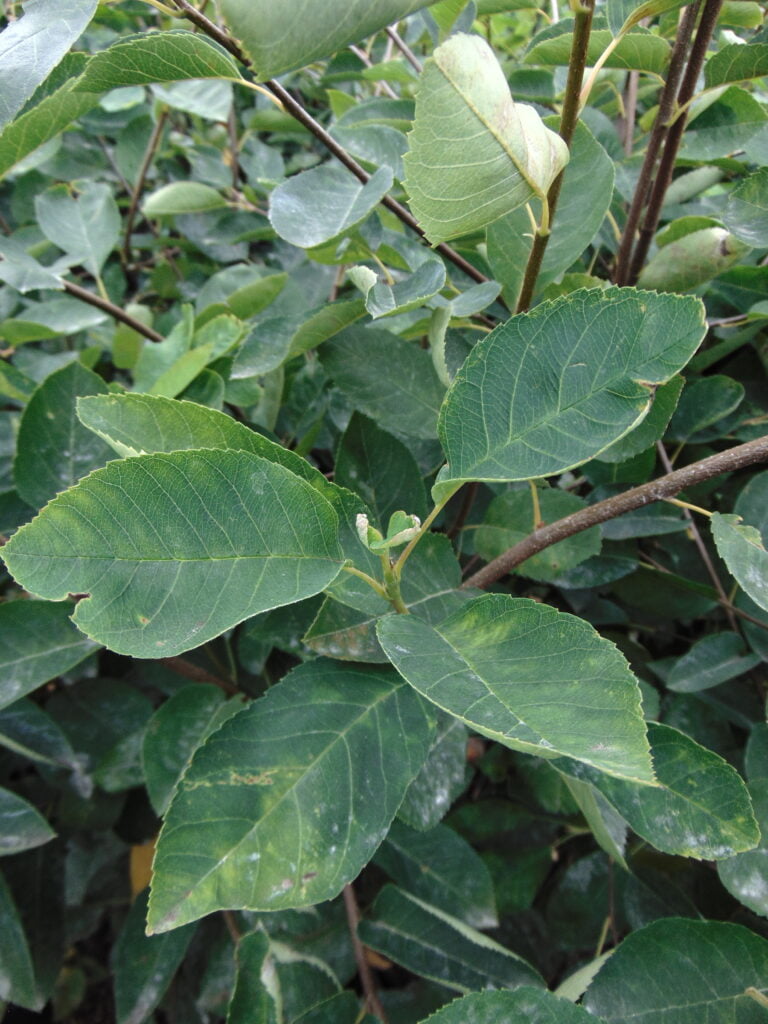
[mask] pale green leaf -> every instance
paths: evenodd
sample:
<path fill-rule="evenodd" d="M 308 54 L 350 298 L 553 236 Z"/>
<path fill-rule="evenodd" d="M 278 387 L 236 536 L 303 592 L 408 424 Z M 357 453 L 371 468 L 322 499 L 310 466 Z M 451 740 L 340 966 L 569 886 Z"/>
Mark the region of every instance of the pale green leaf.
<path fill-rule="evenodd" d="M 395 667 L 420 693 L 479 732 L 511 748 L 549 758 L 565 753 L 608 774 L 649 784 L 654 780 L 640 704 L 639 688 L 623 656 L 612 643 L 600 637 L 587 622 L 537 602 L 495 594 L 478 597 L 434 627 L 411 616 L 391 615 L 379 621 L 378 638 Z"/>
<path fill-rule="evenodd" d="M 145 889 L 134 901 L 112 950 L 112 964 L 114 975 L 114 989 L 116 1024 L 142 1024 L 149 1019 L 164 995 L 185 955 L 195 931 L 194 925 L 179 929 L 167 935 L 148 936 L 144 933 L 147 907 L 147 893 Z"/>
<path fill-rule="evenodd" d="M 93 55 L 74 87 L 75 92 L 104 92 L 120 87 L 190 79 L 219 78 L 239 78 L 240 74 L 233 60 L 224 50 L 202 35 L 187 31 L 152 32 L 142 36 L 116 42 L 108 48 Z"/>
<path fill-rule="evenodd" d="M 764 995 L 768 992 L 768 940 L 740 925 L 719 922 L 666 918 L 633 932 L 627 936 L 602 967 L 587 991 L 584 1001 L 585 1008 L 608 1022 L 619 1024 L 639 1020 L 646 1024 L 699 1024 L 705 1021 L 741 1024 L 765 1024 L 766 1012 L 745 990 L 752 986 Z"/>
<path fill-rule="evenodd" d="M 310 485 L 281 466 L 245 452 L 192 451 L 142 456 L 109 464 L 52 501 L 35 520 L 17 532 L 3 550 L 8 568 L 26 590 L 59 601 L 71 593 L 89 595 L 78 603 L 74 620 L 82 631 L 115 650 L 138 657 L 169 655 L 197 646 L 253 614 L 307 597 L 324 589 L 339 573 L 342 557 L 337 538 L 338 518 L 330 504 Z"/>
<path fill-rule="evenodd" d="M 364 185 L 345 168 L 332 164 L 326 164 L 293 176 L 274 190 L 270 200 L 270 222 L 279 236 L 294 245 L 309 248 L 327 243 L 351 230 L 368 216 L 392 185 L 392 173 L 386 168 L 379 168 Z"/>
<path fill-rule="evenodd" d="M 385 836 L 406 789 L 426 757 L 432 724 L 420 699 L 394 675 L 340 666 L 334 662 L 316 661 L 300 666 L 210 737 L 197 753 L 180 783 L 158 843 L 149 918 L 149 929 L 162 932 L 221 908 L 279 909 L 308 906 L 335 896 L 367 863 Z"/>
<path fill-rule="evenodd" d="M 722 227 L 710 227 L 692 232 L 677 240 L 664 245 L 650 260 L 641 271 L 638 280 L 638 287 L 667 292 L 683 292 L 693 289 L 722 273 L 748 253 L 751 247 Z"/>
<path fill-rule="evenodd" d="M 730 82 L 737 82 L 755 78 L 760 78 L 768 74 L 768 43 L 761 42 L 752 44 L 732 43 L 723 46 L 707 60 L 704 70 L 706 88 L 711 89 Z"/>
<path fill-rule="evenodd" d="M 60 274 L 56 270 L 41 264 L 29 254 L 21 243 L 10 237 L 0 237 L 0 280 L 22 293 L 39 289 L 63 289 L 63 284 Z"/>
<path fill-rule="evenodd" d="M 55 834 L 46 820 L 33 805 L 12 791 L 0 787 L 0 856 L 19 853 L 43 844 L 54 838 Z"/>
<path fill-rule="evenodd" d="M 89 23 L 96 9 L 97 0 L 27 0 L 20 18 L 10 22 L 0 35 L 0 127 L 8 123 L 32 96 L 34 92 L 61 60 Z"/>
<path fill-rule="evenodd" d="M 452 915 L 479 929 L 495 928 L 498 924 L 493 883 L 485 863 L 468 842 L 447 826 L 439 825 L 427 831 L 416 831 L 395 820 L 385 841 L 376 854 L 375 861 L 399 886 L 433 904 L 449 910 Z"/>
<path fill-rule="evenodd" d="M 225 122 L 233 103 L 233 87 L 229 81 L 204 78 L 157 84 L 150 86 L 153 97 L 174 109 L 214 122 Z"/>
<path fill-rule="evenodd" d="M 142 763 L 148 796 L 156 813 L 161 816 L 167 811 L 177 784 L 189 763 L 195 750 L 226 720 L 243 709 L 243 702 L 238 699 L 227 701 L 221 689 L 211 684 L 197 684 L 184 687 L 163 703 L 150 720 L 144 733 L 142 748 Z"/>
<path fill-rule="evenodd" d="M 78 422 L 75 409 L 76 397 L 84 395 L 107 395 L 108 389 L 103 379 L 75 361 L 49 375 L 33 394 L 22 415 L 14 464 L 14 477 L 20 497 L 33 507 L 41 507 L 58 493 L 66 489 L 93 470 L 102 466 L 113 455 L 110 447 Z"/>
<path fill-rule="evenodd" d="M 741 523 L 741 516 L 713 513 L 710 522 L 713 537 L 719 554 L 742 589 L 762 608 L 768 610 L 768 553 L 763 545 L 761 534 L 755 527 Z"/>
<path fill-rule="evenodd" d="M 8 706 L 49 680 L 71 669 L 96 649 L 96 645 L 76 629 L 69 619 L 72 604 L 30 600 L 17 600 L 0 603 L 0 708 Z"/>
<path fill-rule="evenodd" d="M 718 873 L 722 882 L 731 894 L 752 911 L 768 918 L 768 763 L 763 768 L 763 777 L 749 782 L 749 789 L 756 816 L 761 832 L 761 843 L 754 849 L 718 863 Z"/>
<path fill-rule="evenodd" d="M 625 820 L 635 832 L 662 852 L 705 859 L 722 859 L 755 846 L 759 837 L 746 786 L 737 772 L 717 754 L 701 746 L 684 734 L 666 725 L 649 723 L 648 729 L 654 768 L 659 785 L 655 787 L 639 786 L 630 780 L 606 776 L 585 765 L 574 762 L 556 762 L 556 767 L 595 787 Z"/>
<path fill-rule="evenodd" d="M 367 0 L 328 0 L 320 6 L 313 0 L 285 0 L 277 4 L 267 0 L 221 0 L 221 11 L 231 31 L 242 43 L 253 64 L 259 80 L 263 81 L 330 55 L 348 45 L 366 37 L 424 6 L 426 0 L 378 0 L 374 5 Z"/>
<path fill-rule="evenodd" d="M 446 278 L 445 266 L 442 260 L 434 260 L 430 259 L 421 264 L 412 274 L 403 280 L 393 284 L 383 282 L 375 283 L 366 296 L 366 309 L 374 319 L 405 312 L 419 307 L 435 295 L 444 287 Z"/>
<path fill-rule="evenodd" d="M 404 162 L 411 209 L 433 245 L 482 228 L 537 196 L 544 196 L 552 182 L 568 161 L 568 149 L 558 135 L 546 128 L 534 108 L 513 102 L 503 71 L 489 45 L 479 36 L 455 34 L 433 52 L 422 73 L 417 93 L 415 120 Z"/>
<path fill-rule="evenodd" d="M 627 825 L 625 821 L 599 792 L 590 785 L 572 777 L 562 774 L 563 781 L 586 821 L 597 843 L 608 855 L 625 870 L 629 870 L 624 857 L 627 835 Z"/>
<path fill-rule="evenodd" d="M 659 75 L 664 75 L 670 52 L 670 45 L 666 40 L 644 28 L 635 28 L 628 32 L 612 51 L 605 63 L 605 67 L 644 71 Z M 549 27 L 535 37 L 524 58 L 526 64 L 568 66 L 573 44 L 572 20 L 565 19 Z M 598 19 L 590 35 L 586 64 L 593 65 L 612 41 L 611 31 L 600 26 Z"/>
<path fill-rule="evenodd" d="M 768 245 L 768 168 L 762 167 L 743 181 L 729 194 L 723 217 L 726 228 L 741 241 L 751 246 L 762 247 Z M 768 53 L 768 43 L 764 47 Z"/>
<path fill-rule="evenodd" d="M 120 231 L 120 215 L 112 190 L 107 184 L 89 181 L 82 185 L 76 198 L 71 195 L 68 187 L 58 186 L 37 196 L 35 200 L 35 209 L 39 226 L 48 239 L 61 249 L 71 262 L 82 262 L 94 276 L 98 276 L 107 258 L 117 242 Z"/>
<path fill-rule="evenodd" d="M 439 430 L 449 467 L 437 487 L 450 486 L 461 480 L 519 480 L 556 474 L 594 457 L 641 422 L 650 407 L 654 386 L 670 379 L 693 355 L 705 332 L 703 304 L 697 299 L 614 288 L 605 290 L 581 290 L 535 307 L 531 312 L 513 317 L 477 344 L 456 377 L 441 409 Z"/>
<path fill-rule="evenodd" d="M 595 1018 L 580 1007 L 559 998 L 552 993 L 524 985 L 512 991 L 495 991 L 472 993 L 456 1000 L 423 1020 L 420 1024 L 502 1024 L 547 1024 L 594 1024 Z"/>
<path fill-rule="evenodd" d="M 376 899 L 370 916 L 358 925 L 358 934 L 365 944 L 417 974 L 437 982 L 454 991 L 465 993 L 490 987 L 513 988 L 523 985 L 544 986 L 537 971 L 520 957 L 459 919 L 392 885 L 386 885 Z"/>
<path fill-rule="evenodd" d="M 236 945 L 236 957 L 237 973 L 227 1012 L 227 1024 L 249 1024 L 256 1021 L 260 1024 L 278 1024 L 282 1017 L 280 996 L 269 936 L 262 929 L 242 936 Z"/>
<path fill-rule="evenodd" d="M 437 726 L 425 764 L 409 786 L 398 812 L 398 818 L 414 829 L 424 831 L 435 827 L 444 817 L 453 802 L 464 790 L 467 780 L 467 728 L 453 716 L 438 712 Z"/>
<path fill-rule="evenodd" d="M 216 189 L 201 182 L 193 181 L 178 181 L 166 185 L 147 196 L 142 205 L 143 212 L 150 217 L 179 214 L 198 213 L 226 207 L 227 202 Z"/>
<path fill-rule="evenodd" d="M 556 279 L 576 261 L 598 232 L 612 200 L 614 179 L 614 164 L 602 146 L 594 137 L 585 124 L 579 121 L 570 147 L 570 160 L 563 173 L 563 182 L 550 236 L 536 285 L 541 289 Z M 522 208 L 512 212 L 489 226 L 487 231 L 488 257 L 493 274 L 503 285 L 505 299 L 511 310 L 516 306 L 532 244 L 531 221 L 526 209 Z M 548 127 L 557 128 L 559 118 L 551 117 L 543 121 Z"/>
<path fill-rule="evenodd" d="M 711 105 L 698 110 L 694 109 L 680 148 L 680 156 L 687 160 L 698 160 L 710 162 L 715 159 L 728 156 L 738 150 L 747 148 L 755 135 L 765 128 L 768 114 L 761 103 L 746 90 L 732 85 Z M 745 1 L 735 5 L 741 7 L 749 6 Z"/>

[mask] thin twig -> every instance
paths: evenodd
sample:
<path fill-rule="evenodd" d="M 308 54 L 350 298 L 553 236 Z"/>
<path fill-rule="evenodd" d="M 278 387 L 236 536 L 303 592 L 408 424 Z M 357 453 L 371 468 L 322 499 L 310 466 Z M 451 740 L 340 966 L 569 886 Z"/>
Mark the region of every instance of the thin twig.
<path fill-rule="evenodd" d="M 99 309 L 125 324 L 149 340 L 156 342 L 164 341 L 163 336 L 126 312 L 120 307 L 96 294 L 70 281 L 63 280 L 62 283 L 65 290 L 71 295 Z"/>
<path fill-rule="evenodd" d="M 624 115 L 622 125 L 624 154 L 628 157 L 632 155 L 637 106 L 639 75 L 639 71 L 630 71 L 627 78 L 626 91 L 624 102 Z"/>
<path fill-rule="evenodd" d="M 280 83 L 274 80 L 268 80 L 264 84 L 280 101 L 286 111 L 309 130 L 312 135 L 363 183 L 367 183 L 371 176 L 305 109 Z M 172 0 L 173 4 L 191 21 L 250 69 L 250 62 L 235 41 L 186 0 Z M 489 279 L 447 244 L 441 243 L 434 248 L 477 283 L 484 283 Z M 388 194 L 380 202 L 423 239 L 425 234 L 409 211 Z"/>
<path fill-rule="evenodd" d="M 674 112 L 677 90 L 684 68 L 686 55 L 695 24 L 699 4 L 698 0 L 685 9 L 681 16 L 667 71 L 666 79 L 660 95 L 658 109 L 633 197 L 627 217 L 616 261 L 615 282 L 620 285 L 627 284 L 636 234 L 648 194 L 652 186 L 654 169 L 664 140 L 669 129 L 669 122 Z"/>
<path fill-rule="evenodd" d="M 628 284 L 632 284 L 637 280 L 644 263 L 659 221 L 664 198 L 672 178 L 673 171 L 688 119 L 690 106 L 705 60 L 707 50 L 715 28 L 723 0 L 706 0 L 677 97 L 676 110 L 681 111 L 668 129 L 655 179 L 650 191 L 648 202 L 629 270 Z"/>
<path fill-rule="evenodd" d="M 186 659 L 179 656 L 170 656 L 158 660 L 159 662 L 176 674 L 195 682 L 212 683 L 230 695 L 241 693 L 234 684 L 216 675 Z"/>
<path fill-rule="evenodd" d="M 724 473 L 733 471 L 768 459 L 768 435 L 724 451 L 694 463 L 654 480 L 589 506 L 539 529 L 489 563 L 462 583 L 462 587 L 486 587 L 500 579 L 518 565 L 539 552 L 564 539 L 633 510 L 674 495 L 688 487 Z"/>
<path fill-rule="evenodd" d="M 585 4 L 579 4 L 575 16 L 569 67 L 559 130 L 559 134 L 570 150 L 580 111 L 580 95 L 586 62 L 594 8 L 594 0 L 585 0 Z M 550 236 L 549 230 L 543 234 L 536 231 L 527 264 L 516 311 L 523 312 L 529 308 Z M 550 227 L 553 223 L 565 172 L 561 171 L 552 184 L 547 195 Z"/>
<path fill-rule="evenodd" d="M 156 152 L 168 114 L 167 109 L 163 108 L 160 112 L 149 139 L 143 156 L 141 165 L 131 195 L 128 211 L 126 217 L 123 249 L 122 251 L 124 262 L 129 263 L 131 252 L 131 238 L 139 202 L 144 188 L 146 177 Z"/>
<path fill-rule="evenodd" d="M 423 68 L 421 62 L 402 38 L 394 27 L 391 26 L 386 28 L 386 33 L 390 39 L 405 57 L 414 69 L 420 74 Z"/>
<path fill-rule="evenodd" d="M 361 48 L 355 45 L 350 45 L 349 50 L 368 68 L 372 68 L 374 65 L 366 52 Z M 388 82 L 382 80 L 378 83 L 382 91 L 388 96 L 393 99 L 399 99 L 398 95 L 391 87 Z"/>
<path fill-rule="evenodd" d="M 357 934 L 357 927 L 361 917 L 352 883 L 344 885 L 343 895 L 348 924 L 360 981 L 370 1010 L 378 1017 L 383 1024 L 388 1024 L 387 1017 L 385 1013 L 378 994 L 371 969 L 366 958 L 364 948 Z"/>
<path fill-rule="evenodd" d="M 230 163 L 230 168 L 232 183 L 232 187 L 235 192 L 239 189 L 240 181 L 240 168 L 238 154 L 238 145 L 236 113 L 234 99 L 228 114 L 227 125 L 229 145 Z"/>
<path fill-rule="evenodd" d="M 684 506 L 683 513 L 688 522 L 688 528 L 703 564 L 720 598 L 724 608 L 731 628 L 734 632 L 738 632 L 738 627 L 731 603 L 724 588 L 690 509 Z M 662 442 L 658 441 L 656 446 L 659 457 L 667 473 L 673 472 L 672 464 Z"/>

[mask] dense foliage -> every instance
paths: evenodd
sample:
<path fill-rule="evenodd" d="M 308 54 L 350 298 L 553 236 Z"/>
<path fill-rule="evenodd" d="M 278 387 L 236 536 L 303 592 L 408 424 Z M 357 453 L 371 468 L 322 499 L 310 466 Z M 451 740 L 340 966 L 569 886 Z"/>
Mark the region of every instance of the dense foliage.
<path fill-rule="evenodd" d="M 768 1022 L 768 551 L 768 341 L 768 34 L 753 0 L 578 0 L 543 10 L 524 0 L 204 0 L 31 0 L 7 4 L 0 44 L 0 518 L 4 563 L 0 609 L 0 990 L 10 1021 L 226 1024 L 501 1024 Z"/>

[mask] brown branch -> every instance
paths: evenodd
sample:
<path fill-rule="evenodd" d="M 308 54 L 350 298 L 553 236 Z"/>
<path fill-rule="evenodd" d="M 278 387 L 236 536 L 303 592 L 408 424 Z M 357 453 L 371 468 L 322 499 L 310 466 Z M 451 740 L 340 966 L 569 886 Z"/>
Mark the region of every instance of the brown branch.
<path fill-rule="evenodd" d="M 237 687 L 229 681 L 218 676 L 184 658 L 177 656 L 170 656 L 157 660 L 163 665 L 173 672 L 194 682 L 211 683 L 217 686 L 227 694 L 236 695 L 240 693 Z"/>
<path fill-rule="evenodd" d="M 725 608 L 730 627 L 734 632 L 738 632 L 736 620 L 732 606 L 698 528 L 690 509 L 684 508 L 683 513 L 688 522 L 688 528 L 703 564 L 719 596 L 720 602 Z M 674 469 L 662 442 L 658 441 L 656 446 L 658 454 L 664 468 L 669 475 Z"/>
<path fill-rule="evenodd" d="M 632 284 L 637 280 L 646 258 L 653 237 L 657 228 L 665 195 L 671 181 L 675 163 L 688 119 L 689 105 L 695 93 L 697 83 L 705 61 L 707 50 L 715 28 L 723 0 L 705 0 L 705 4 L 676 101 L 678 115 L 667 132 L 657 173 L 651 189 L 645 214 L 629 270 L 628 284 Z"/>
<path fill-rule="evenodd" d="M 589 506 L 537 530 L 485 566 L 462 583 L 462 587 L 486 587 L 500 579 L 533 555 L 564 539 L 633 510 L 675 495 L 685 488 L 712 478 L 768 459 L 768 435 L 696 462 L 659 478 Z"/>
<path fill-rule="evenodd" d="M 367 183 L 371 176 L 308 112 L 280 83 L 274 80 L 268 80 L 264 84 L 282 104 L 285 110 L 307 129 L 334 156 L 363 183 Z M 191 21 L 228 51 L 247 67 L 252 67 L 249 60 L 234 40 L 219 28 L 186 0 L 172 0 L 173 4 Z M 484 283 L 489 279 L 446 243 L 440 243 L 434 248 L 443 256 L 477 283 Z M 381 199 L 381 203 L 424 240 L 425 234 L 409 211 L 388 194 Z"/>
<path fill-rule="evenodd" d="M 128 326 L 149 340 L 156 342 L 163 342 L 163 336 L 126 312 L 120 307 L 92 292 L 68 280 L 62 280 L 63 288 L 71 295 L 99 309 Z"/>
<path fill-rule="evenodd" d="M 396 29 L 390 26 L 385 29 L 386 33 L 390 39 L 405 57 L 414 69 L 420 73 L 422 70 L 422 65 L 420 61 L 398 33 Z"/>
<path fill-rule="evenodd" d="M 585 4 L 579 4 L 576 10 L 568 74 L 559 129 L 559 134 L 570 150 L 580 111 L 580 95 L 586 62 L 594 9 L 594 0 L 585 0 Z M 551 233 L 542 234 L 537 231 L 530 252 L 516 309 L 519 314 L 529 308 Z M 550 232 L 554 224 L 554 219 L 565 171 L 561 171 L 552 184 L 547 194 Z"/>
<path fill-rule="evenodd" d="M 131 238 L 139 202 L 144 188 L 146 177 L 157 149 L 168 114 L 165 108 L 160 111 L 145 150 L 135 184 L 131 192 L 129 207 L 126 217 L 123 248 L 122 252 L 125 264 L 130 260 Z"/>
<path fill-rule="evenodd" d="M 680 19 L 664 85 L 660 94 L 658 110 L 651 133 L 630 208 L 628 212 L 616 261 L 615 284 L 624 285 L 629 279 L 629 273 L 636 233 L 647 197 L 653 183 L 653 174 L 660 151 L 669 129 L 669 123 L 674 112 L 678 86 L 685 67 L 685 59 L 699 7 L 699 0 L 686 8 Z"/>
<path fill-rule="evenodd" d="M 365 950 L 357 934 L 357 929 L 360 919 L 360 913 L 352 882 L 344 886 L 343 895 L 349 930 L 360 980 L 366 1000 L 370 1009 L 380 1020 L 384 1024 L 389 1024 L 378 994 L 371 969 L 365 955 Z"/>

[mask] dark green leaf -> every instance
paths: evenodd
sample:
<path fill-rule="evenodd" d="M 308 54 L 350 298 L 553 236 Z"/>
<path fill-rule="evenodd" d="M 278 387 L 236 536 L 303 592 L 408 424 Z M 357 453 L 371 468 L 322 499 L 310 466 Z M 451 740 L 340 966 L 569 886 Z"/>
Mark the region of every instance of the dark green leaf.
<path fill-rule="evenodd" d="M 31 804 L 16 794 L 4 788 L 0 788 L 0 855 L 7 855 L 21 852 L 43 844 L 54 838 L 55 834 L 45 819 Z"/>
<path fill-rule="evenodd" d="M 612 51 L 605 63 L 605 67 L 637 70 L 662 75 L 665 71 L 670 51 L 669 44 L 662 38 L 646 29 L 637 28 L 630 31 Z M 525 62 L 531 64 L 568 66 L 573 42 L 572 21 L 563 20 L 536 36 L 525 57 Z M 595 27 L 590 34 L 587 63 L 593 65 L 613 39 L 609 29 Z"/>
<path fill-rule="evenodd" d="M 724 515 L 714 512 L 710 520 L 712 532 L 718 552 L 741 587 L 761 608 L 768 610 L 768 553 L 764 547 L 760 533 L 757 529 L 740 521 L 740 515 Z"/>
<path fill-rule="evenodd" d="M 757 655 L 744 655 L 744 643 L 736 633 L 718 633 L 703 638 L 693 645 L 687 653 L 676 662 L 665 681 L 668 688 L 678 692 L 697 692 L 711 688 L 745 673 L 759 663 L 760 659 Z"/>
<path fill-rule="evenodd" d="M 589 1011 L 617 1024 L 641 1018 L 645 1024 L 700 1024 L 701 1020 L 730 1021 L 740 1024 L 763 1024 L 767 1012 L 744 991 L 751 986 L 764 994 L 768 991 L 768 941 L 740 925 L 670 918 L 657 921 L 629 935 L 606 962 L 586 992 L 584 1004 Z"/>
<path fill-rule="evenodd" d="M 549 992 L 523 986 L 512 992 L 505 991 L 473 993 L 458 999 L 424 1020 L 421 1024 L 502 1024 L 557 1024 L 588 1024 L 596 1019 L 580 1007 L 561 999 Z"/>
<path fill-rule="evenodd" d="M 408 788 L 397 817 L 412 828 L 424 831 L 435 827 L 443 818 L 451 805 L 464 789 L 467 781 L 467 728 L 452 716 L 440 713 L 428 755 L 423 767 Z"/>
<path fill-rule="evenodd" d="M 376 899 L 370 919 L 363 920 L 358 927 L 358 934 L 365 944 L 417 974 L 437 982 L 452 990 L 464 993 L 489 987 L 515 988 L 521 985 L 543 986 L 537 971 L 520 957 L 458 919 L 392 885 L 387 885 Z"/>
<path fill-rule="evenodd" d="M 277 1024 L 282 1019 L 280 993 L 276 992 L 274 963 L 270 953 L 270 937 L 263 931 L 254 931 L 241 937 L 237 944 L 236 952 L 237 972 L 236 981 L 227 1012 L 227 1024 L 250 1024 L 257 1021 L 261 1024 Z"/>
<path fill-rule="evenodd" d="M 22 416 L 14 466 L 15 482 L 20 495 L 30 506 L 40 507 L 112 457 L 111 448 L 79 423 L 75 409 L 77 396 L 108 394 L 108 388 L 101 378 L 75 361 L 49 375 L 32 396 Z"/>
<path fill-rule="evenodd" d="M 761 42 L 752 44 L 734 43 L 726 44 L 707 60 L 704 71 L 706 88 L 710 89 L 727 83 L 762 77 L 768 74 L 768 43 Z"/>
<path fill-rule="evenodd" d="M 432 725 L 419 699 L 392 674 L 342 667 L 338 663 L 318 661 L 300 666 L 264 696 L 213 734 L 196 754 L 177 791 L 159 840 L 150 908 L 150 929 L 162 932 L 225 906 L 270 910 L 311 905 L 333 896 L 362 869 L 383 839 L 408 786 L 426 758 Z"/>
<path fill-rule="evenodd" d="M 756 816 L 761 832 L 761 841 L 757 848 L 718 863 L 718 873 L 722 882 L 733 896 L 755 913 L 768 917 L 768 777 L 762 777 L 750 781 L 749 789 Z M 768 776 L 768 763 L 763 768 L 763 775 Z"/>
<path fill-rule="evenodd" d="M 69 617 L 72 607 L 68 602 L 62 603 L 18 600 L 0 604 L 0 708 L 5 707 L 34 690 L 42 684 L 69 670 L 96 649 L 96 645 L 74 627 Z"/>
<path fill-rule="evenodd" d="M 441 410 L 439 429 L 449 466 L 446 478 L 436 486 L 445 488 L 461 480 L 513 480 L 552 475 L 592 458 L 641 422 L 650 407 L 654 385 L 668 381 L 693 354 L 704 333 L 700 300 L 621 289 L 581 291 L 537 306 L 531 313 L 515 316 L 478 343 L 454 380 Z"/>
<path fill-rule="evenodd" d="M 46 1000 L 45 996 L 38 991 L 35 978 L 35 972 L 26 937 L 13 897 L 0 872 L 0 924 L 4 938 L 0 948 L 0 998 L 31 1010 L 40 1011 Z"/>
<path fill-rule="evenodd" d="M 420 693 L 479 732 L 517 750 L 552 758 L 560 751 L 617 777 L 649 783 L 653 778 L 637 684 L 620 652 L 584 621 L 532 601 L 500 595 L 487 595 L 475 599 L 434 627 L 410 615 L 389 615 L 378 624 L 379 640 L 396 668 Z"/>

